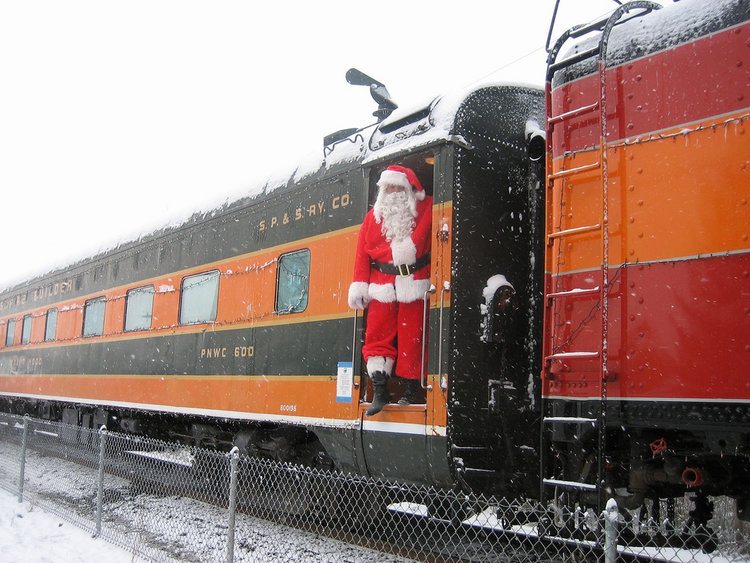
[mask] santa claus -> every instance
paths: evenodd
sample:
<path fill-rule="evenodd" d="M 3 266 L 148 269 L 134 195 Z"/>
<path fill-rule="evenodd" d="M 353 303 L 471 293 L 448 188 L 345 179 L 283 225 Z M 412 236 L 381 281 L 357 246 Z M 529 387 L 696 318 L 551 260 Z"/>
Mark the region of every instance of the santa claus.
<path fill-rule="evenodd" d="M 376 415 L 390 401 L 386 385 L 395 368 L 395 375 L 405 379 L 405 393 L 398 403 L 403 405 L 415 402 L 419 395 L 421 368 L 423 295 L 430 287 L 430 254 L 432 211 L 432 198 L 426 194 L 414 171 L 406 167 L 393 165 L 383 171 L 377 184 L 379 191 L 375 205 L 366 215 L 359 234 L 353 280 L 348 293 L 348 305 L 354 309 L 368 309 L 367 324 L 363 352 L 368 374 L 374 386 L 374 397 L 366 416 Z"/>

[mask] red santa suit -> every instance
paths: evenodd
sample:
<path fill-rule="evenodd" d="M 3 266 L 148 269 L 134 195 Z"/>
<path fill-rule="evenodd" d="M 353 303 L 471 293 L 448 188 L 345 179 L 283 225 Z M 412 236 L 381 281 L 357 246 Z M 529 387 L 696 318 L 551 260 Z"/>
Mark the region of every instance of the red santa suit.
<path fill-rule="evenodd" d="M 382 173 L 378 183 L 380 190 L 376 206 L 367 213 L 360 230 L 354 268 L 353 282 L 349 289 L 349 304 L 351 308 L 369 308 L 363 355 L 368 364 L 368 372 L 383 371 L 389 376 L 395 360 L 395 375 L 409 379 L 420 379 L 422 340 L 423 295 L 430 287 L 430 256 L 432 212 L 432 197 L 426 195 L 421 184 L 412 170 L 401 166 L 390 166 Z M 397 201 L 390 201 L 384 191 L 388 185 L 404 187 L 403 197 Z"/>

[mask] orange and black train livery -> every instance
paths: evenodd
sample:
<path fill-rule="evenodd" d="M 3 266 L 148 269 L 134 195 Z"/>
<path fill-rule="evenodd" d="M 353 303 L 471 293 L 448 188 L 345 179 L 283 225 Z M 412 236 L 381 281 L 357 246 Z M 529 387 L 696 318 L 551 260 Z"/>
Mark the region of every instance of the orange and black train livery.
<path fill-rule="evenodd" d="M 116 430 L 178 436 L 187 443 L 228 447 L 233 442 L 253 454 L 377 476 L 593 506 L 609 495 L 632 508 L 648 498 L 681 497 L 686 491 L 736 497 L 741 517 L 750 514 L 750 251 L 750 5 L 740 0 L 687 0 L 665 7 L 639 0 L 619 6 L 612 16 L 565 33 L 550 51 L 546 91 L 515 85 L 482 86 L 409 112 L 397 111 L 375 126 L 328 136 L 323 162 L 231 205 L 0 293 L 0 398 L 5 408 L 89 426 L 104 423 Z M 432 201 L 430 280 L 435 291 L 425 296 L 424 322 L 429 332 L 421 376 L 425 404 L 390 405 L 372 419 L 363 417 L 373 393 L 360 357 L 366 319 L 347 308 L 359 227 L 374 198 L 379 174 L 392 164 L 412 168 Z"/>

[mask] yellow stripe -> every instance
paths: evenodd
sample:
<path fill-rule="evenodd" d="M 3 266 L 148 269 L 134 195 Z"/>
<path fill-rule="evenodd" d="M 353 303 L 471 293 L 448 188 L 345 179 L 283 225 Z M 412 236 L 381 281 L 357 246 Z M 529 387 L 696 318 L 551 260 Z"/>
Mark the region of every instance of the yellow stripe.
<path fill-rule="evenodd" d="M 289 315 L 282 315 L 272 319 L 263 321 L 255 321 L 220 324 L 202 324 L 191 326 L 190 325 L 160 329 L 159 328 L 133 334 L 124 334 L 107 336 L 87 337 L 78 337 L 73 341 L 69 342 L 57 341 L 44 342 L 22 345 L 16 345 L 0 349 L 0 354 L 28 350 L 85 345 L 95 343 L 103 343 L 145 339 L 206 332 L 220 332 L 234 330 L 250 329 L 286 325 L 310 323 L 351 318 L 353 323 L 353 311 L 333 314 L 305 317 Z"/>
<path fill-rule="evenodd" d="M 225 325 L 199 324 L 192 328 L 186 328 L 190 325 L 166 328 L 156 328 L 146 333 L 122 334 L 88 339 L 78 336 L 75 342 L 61 343 L 59 340 L 7 347 L 1 342 L 0 354 L 26 350 L 73 346 L 87 344 L 94 342 L 110 342 L 169 336 L 177 334 L 194 334 L 204 332 L 218 332 L 268 326 L 286 325 L 343 319 L 354 315 L 350 312 L 310 317 L 298 317 L 291 315 L 278 316 L 270 320 L 229 323 Z M 280 253 L 285 248 L 307 244 L 314 241 L 346 235 L 361 229 L 361 223 L 350 227 L 324 233 L 204 264 L 108 288 L 102 290 L 15 313 L 1 320 L 0 323 L 6 323 L 8 319 L 20 317 L 32 311 L 51 309 L 72 301 L 84 301 L 94 296 L 99 296 L 104 293 L 136 288 L 154 283 L 168 277 L 182 277 L 191 273 L 216 268 L 225 263 L 249 258 L 263 254 Z M 438 208 L 452 211 L 453 204 L 451 200 L 433 205 L 433 214 Z M 431 309 L 438 309 L 440 305 L 436 302 L 431 304 Z"/>
<path fill-rule="evenodd" d="M 261 381 L 277 380 L 291 382 L 328 382 L 337 380 L 337 375 L 183 375 L 179 374 L 161 375 L 137 374 L 0 374 L 0 378 L 5 377 L 11 377 L 15 378 L 22 377 L 69 378 L 105 378 L 110 380 L 114 378 L 164 380 L 209 380 L 213 382 L 224 381 L 238 382 L 245 381 Z"/>
<path fill-rule="evenodd" d="M 117 286 L 105 288 L 99 291 L 66 299 L 8 315 L 0 321 L 5 323 L 7 319 L 15 318 L 36 310 L 53 308 L 72 301 L 87 300 L 94 296 L 99 296 L 103 293 L 135 288 L 154 283 L 170 276 L 181 277 L 196 272 L 214 269 L 225 263 L 237 260 L 241 260 L 268 253 L 279 253 L 284 248 L 303 245 L 322 239 L 341 236 L 360 230 L 361 224 L 349 227 L 289 242 L 239 255 L 176 271 L 163 274 L 142 280 L 138 280 Z"/>

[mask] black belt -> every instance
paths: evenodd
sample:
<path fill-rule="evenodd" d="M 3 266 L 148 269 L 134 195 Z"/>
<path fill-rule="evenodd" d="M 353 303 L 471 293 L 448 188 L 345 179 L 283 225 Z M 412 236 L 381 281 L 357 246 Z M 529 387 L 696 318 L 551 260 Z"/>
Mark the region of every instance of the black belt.
<path fill-rule="evenodd" d="M 407 276 L 412 274 L 430 263 L 430 253 L 426 253 L 412 264 L 408 265 L 395 265 L 391 263 L 381 262 L 373 260 L 371 262 L 372 267 L 385 274 Z"/>

